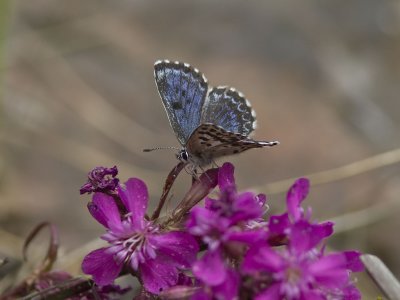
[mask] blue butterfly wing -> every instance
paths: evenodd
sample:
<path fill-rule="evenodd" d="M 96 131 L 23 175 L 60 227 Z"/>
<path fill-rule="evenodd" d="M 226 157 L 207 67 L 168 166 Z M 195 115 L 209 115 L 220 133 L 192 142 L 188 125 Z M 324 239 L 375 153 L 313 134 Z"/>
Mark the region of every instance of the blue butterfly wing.
<path fill-rule="evenodd" d="M 180 143 L 184 146 L 192 133 L 200 124 L 202 111 L 206 96 L 208 87 L 206 78 L 196 69 L 187 64 L 179 62 L 172 62 L 165 60 L 156 62 L 154 67 L 155 71 L 155 80 L 170 123 Z"/>
<path fill-rule="evenodd" d="M 201 123 L 210 123 L 221 127 L 228 132 L 238 133 L 247 137 L 255 128 L 256 124 L 255 112 L 251 107 L 249 101 L 239 92 L 232 88 L 224 87 L 216 87 L 209 90 L 202 114 Z"/>

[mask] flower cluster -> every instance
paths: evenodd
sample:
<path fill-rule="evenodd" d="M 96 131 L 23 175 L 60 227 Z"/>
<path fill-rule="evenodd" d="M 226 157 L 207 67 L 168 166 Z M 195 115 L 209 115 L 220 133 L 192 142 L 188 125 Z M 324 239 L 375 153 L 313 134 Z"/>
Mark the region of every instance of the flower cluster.
<path fill-rule="evenodd" d="M 304 211 L 300 204 L 308 194 L 309 188 L 309 183 L 307 179 L 302 178 L 297 180 L 287 193 L 287 213 L 270 217 L 268 225 L 268 242 L 256 243 L 252 245 L 246 254 L 241 266 L 241 271 L 253 277 L 255 288 L 256 299 L 360 299 L 361 295 L 350 280 L 350 272 L 359 272 L 363 270 L 363 266 L 359 258 L 360 254 L 356 251 L 350 251 L 328 254 L 324 253 L 325 239 L 333 233 L 333 222 L 316 223 L 311 221 L 311 209 Z M 262 283 L 267 283 L 267 287 L 259 288 Z M 261 273 L 264 277 L 258 277 Z M 279 244 L 283 246 L 278 248 Z"/>
<path fill-rule="evenodd" d="M 193 299 L 197 300 L 216 299 L 254 299 L 279 300 L 328 299 L 353 300 L 362 298 L 351 278 L 351 273 L 363 271 L 359 251 L 325 253 L 327 238 L 333 234 L 333 222 L 317 222 L 312 220 L 311 209 L 303 209 L 302 204 L 309 191 L 309 180 L 299 178 L 287 192 L 287 210 L 284 214 L 267 216 L 266 195 L 249 192 L 238 192 L 235 184 L 233 164 L 225 163 L 218 171 L 217 179 L 219 190 L 216 197 L 202 195 L 200 199 L 194 199 L 190 192 L 190 204 L 204 200 L 204 205 L 190 205 L 180 204 L 179 215 L 184 217 L 179 225 L 172 228 L 169 224 L 174 224 L 174 212 L 163 222 L 157 219 L 151 220 L 146 214 L 148 199 L 147 187 L 140 179 L 131 178 L 123 185 L 118 184 L 112 188 L 112 193 L 102 190 L 95 193 L 88 207 L 91 215 L 108 230 L 102 237 L 110 245 L 93 251 L 86 256 L 82 264 L 83 271 L 91 276 L 99 286 L 110 284 L 122 273 L 130 273 L 138 278 L 143 287 L 142 299 Z M 205 187 L 210 179 L 202 175 Z M 183 213 L 182 208 L 188 207 Z"/>

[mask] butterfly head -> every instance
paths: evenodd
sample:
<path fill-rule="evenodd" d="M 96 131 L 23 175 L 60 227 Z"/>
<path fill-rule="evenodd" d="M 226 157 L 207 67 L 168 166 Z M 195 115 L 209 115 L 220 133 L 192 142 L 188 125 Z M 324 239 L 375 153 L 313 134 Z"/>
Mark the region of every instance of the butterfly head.
<path fill-rule="evenodd" d="M 182 162 L 187 163 L 189 159 L 189 155 L 186 149 L 184 148 L 180 150 L 176 155 L 177 159 Z"/>

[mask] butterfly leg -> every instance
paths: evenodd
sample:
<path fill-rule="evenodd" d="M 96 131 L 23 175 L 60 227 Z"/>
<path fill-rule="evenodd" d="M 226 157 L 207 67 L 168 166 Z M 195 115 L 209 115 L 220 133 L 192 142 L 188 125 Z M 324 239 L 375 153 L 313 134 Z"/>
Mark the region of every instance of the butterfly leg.
<path fill-rule="evenodd" d="M 188 169 L 187 166 L 189 166 L 188 164 L 185 168 L 186 173 L 192 176 L 192 183 L 193 183 L 198 180 L 199 180 L 199 178 L 196 166 L 195 165 L 191 165 Z"/>
<path fill-rule="evenodd" d="M 192 184 L 200 179 L 199 178 L 199 177 L 196 166 L 194 164 L 192 167 Z"/>
<path fill-rule="evenodd" d="M 196 181 L 200 180 L 200 177 L 198 171 L 198 167 L 200 169 L 202 173 L 200 175 L 203 174 L 205 174 L 207 178 L 211 181 L 211 179 L 208 175 L 205 169 L 200 166 L 194 165 L 192 165 L 190 169 L 186 172 L 191 175 L 192 175 L 192 183 L 194 183 Z"/>
<path fill-rule="evenodd" d="M 190 175 L 194 176 L 196 173 L 193 168 L 194 167 L 192 167 L 188 164 L 186 164 L 184 169 L 187 174 Z"/>
<path fill-rule="evenodd" d="M 210 182 L 212 182 L 212 180 L 207 173 L 207 171 L 203 168 L 200 166 L 199 167 L 201 170 L 203 175 L 204 173 L 205 175 Z"/>
<path fill-rule="evenodd" d="M 212 162 L 212 167 L 214 167 L 219 168 L 220 166 L 214 161 L 216 160 L 212 160 L 211 164 Z"/>

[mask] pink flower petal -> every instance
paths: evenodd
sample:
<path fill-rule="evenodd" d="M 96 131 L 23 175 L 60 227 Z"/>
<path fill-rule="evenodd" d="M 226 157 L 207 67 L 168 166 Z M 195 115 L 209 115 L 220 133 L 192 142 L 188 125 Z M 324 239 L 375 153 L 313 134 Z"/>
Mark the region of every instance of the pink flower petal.
<path fill-rule="evenodd" d="M 345 255 L 342 253 L 334 253 L 322 257 L 316 261 L 311 264 L 309 268 L 313 273 L 314 274 L 321 274 L 329 271 L 335 269 L 345 269 L 347 264 L 347 260 Z"/>
<path fill-rule="evenodd" d="M 203 290 L 204 289 L 201 289 L 192 296 L 191 296 L 190 300 L 213 300 L 213 299 L 212 295 L 211 295 Z"/>
<path fill-rule="evenodd" d="M 300 220 L 292 226 L 290 234 L 290 249 L 295 253 L 302 253 L 310 250 L 315 247 L 325 238 L 329 235 L 333 233 L 333 222 L 328 222 L 320 224 L 311 224 L 304 220 Z"/>
<path fill-rule="evenodd" d="M 313 263 L 309 266 L 309 270 L 312 274 L 317 282 L 327 287 L 332 288 L 342 288 L 349 283 L 349 273 L 346 268 L 347 262 L 346 256 L 341 253 L 332 254 L 322 257 Z"/>
<path fill-rule="evenodd" d="M 288 212 L 292 219 L 296 221 L 301 218 L 303 211 L 303 210 L 300 206 L 301 202 L 305 199 L 309 192 L 309 180 L 305 178 L 298 178 L 289 190 L 287 194 L 287 204 Z"/>
<path fill-rule="evenodd" d="M 110 196 L 103 193 L 94 193 L 92 202 L 89 202 L 88 207 L 89 211 L 94 218 L 100 223 L 107 228 L 121 228 L 121 218 L 120 213 L 114 199 Z"/>
<path fill-rule="evenodd" d="M 158 294 L 172 286 L 176 285 L 178 278 L 178 273 L 176 268 L 170 265 L 156 259 L 154 260 L 147 260 L 146 263 L 140 264 L 139 270 L 143 285 L 147 291 L 154 294 Z"/>
<path fill-rule="evenodd" d="M 326 300 L 327 298 L 320 292 L 314 290 L 310 290 L 302 293 L 302 298 L 300 299 L 309 300 Z"/>
<path fill-rule="evenodd" d="M 229 217 L 232 224 L 236 224 L 237 222 L 255 219 L 262 217 L 263 211 L 257 200 L 257 197 L 251 192 L 243 192 L 245 193 L 238 194 L 235 199 L 233 203 L 233 208 L 232 206 L 233 214 Z"/>
<path fill-rule="evenodd" d="M 282 235 L 286 234 L 287 229 L 291 226 L 291 224 L 287 213 L 280 215 L 275 215 L 271 216 L 268 223 L 268 227 L 271 234 L 272 235 Z"/>
<path fill-rule="evenodd" d="M 219 201 L 208 197 L 207 196 L 204 200 L 204 208 L 209 209 L 207 210 L 212 210 L 214 211 L 220 207 L 218 205 Z"/>
<path fill-rule="evenodd" d="M 240 281 L 239 275 L 232 270 L 227 270 L 227 275 L 224 281 L 219 285 L 212 288 L 213 295 L 213 299 L 238 299 L 239 285 L 239 279 Z"/>
<path fill-rule="evenodd" d="M 206 284 L 211 286 L 215 286 L 221 284 L 225 280 L 227 275 L 227 271 L 222 258 L 220 251 L 216 250 L 217 251 L 209 251 L 198 261 L 193 265 L 192 270 L 195 276 Z"/>
<path fill-rule="evenodd" d="M 352 284 L 343 289 L 343 298 L 341 299 L 350 300 L 360 300 L 361 298 L 361 294 L 359 290 L 353 285 Z"/>
<path fill-rule="evenodd" d="M 119 194 L 124 204 L 127 208 L 132 214 L 131 218 L 133 226 L 137 229 L 141 229 L 145 227 L 144 221 L 144 217 L 146 213 L 148 201 L 148 193 L 147 188 L 145 184 L 142 180 L 135 178 L 130 178 L 125 184 L 125 188 L 119 188 Z"/>
<path fill-rule="evenodd" d="M 218 183 L 220 190 L 226 189 L 229 188 L 235 188 L 234 170 L 234 166 L 230 163 L 224 163 L 222 167 L 219 168 L 218 177 Z"/>
<path fill-rule="evenodd" d="M 282 299 L 281 295 L 280 294 L 280 284 L 273 284 L 268 287 L 268 288 L 264 290 L 253 299 L 258 300 L 278 300 Z"/>
<path fill-rule="evenodd" d="M 360 272 L 364 271 L 364 266 L 360 258 L 361 254 L 360 252 L 356 251 L 346 251 L 342 252 L 345 256 L 347 261 L 346 268 L 352 271 L 353 272 Z"/>
<path fill-rule="evenodd" d="M 195 261 L 198 250 L 199 252 L 199 247 L 195 239 L 189 234 L 185 232 L 180 232 L 176 231 L 174 232 L 170 232 L 163 234 L 149 236 L 149 242 L 157 248 L 158 255 L 163 258 L 171 264 L 179 268 L 190 268 L 192 263 Z"/>
<path fill-rule="evenodd" d="M 267 196 L 264 194 L 261 193 L 257 195 L 256 199 L 260 206 L 263 207 L 266 205 L 267 201 Z"/>
<path fill-rule="evenodd" d="M 256 273 L 260 271 L 279 272 L 285 268 L 285 262 L 283 258 L 276 252 L 268 246 L 258 246 L 256 245 L 248 250 L 246 254 L 243 262 L 241 268 L 245 273 Z"/>
<path fill-rule="evenodd" d="M 244 243 L 248 245 L 252 245 L 260 241 L 266 241 L 268 237 L 268 232 L 263 228 L 258 228 L 256 229 L 249 230 L 243 231 L 234 231 L 232 230 L 225 234 L 224 238 L 229 241 L 234 241 Z"/>
<path fill-rule="evenodd" d="M 114 253 L 110 252 L 108 248 L 102 248 L 93 251 L 86 255 L 82 263 L 82 269 L 85 274 L 92 275 L 93 279 L 97 285 L 101 286 L 111 284 L 117 277 L 122 270 L 123 264 L 118 265 L 114 259 Z"/>

